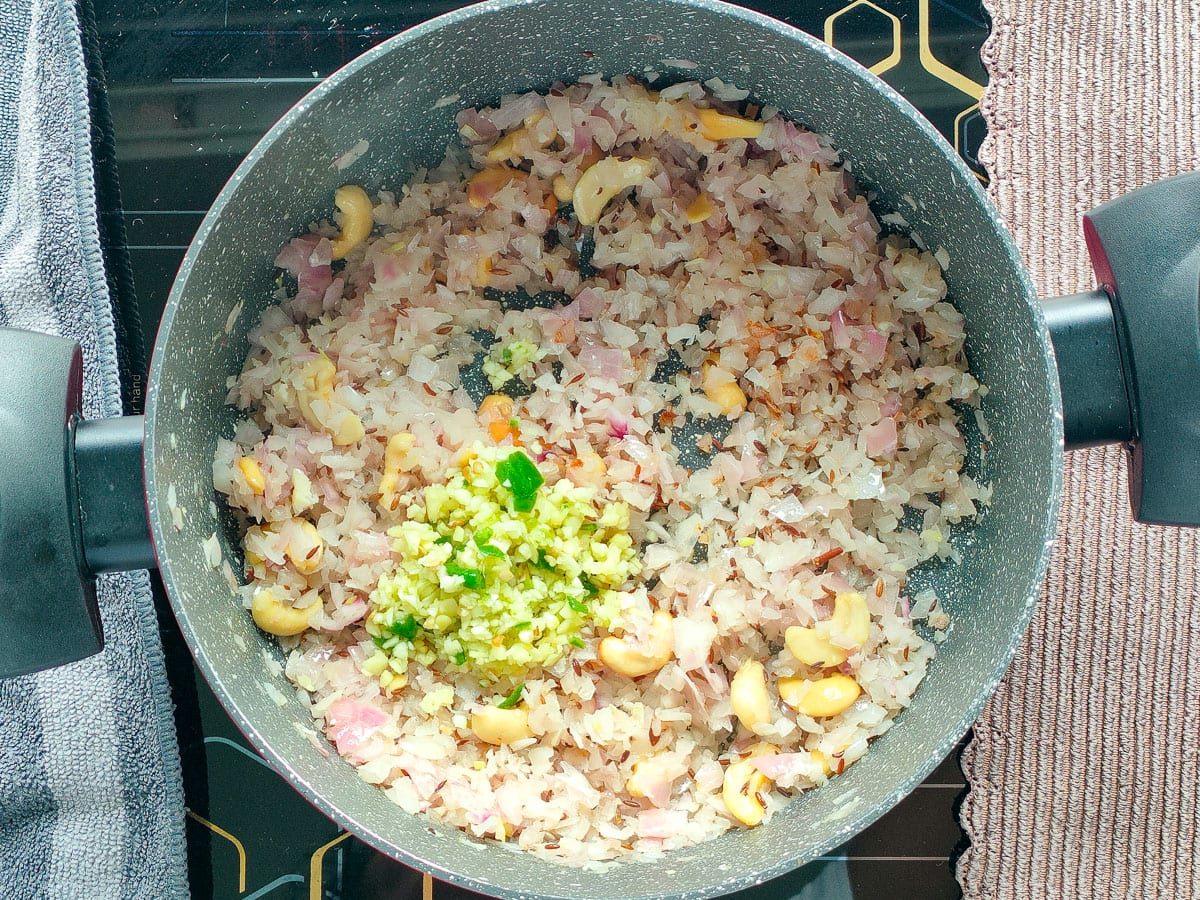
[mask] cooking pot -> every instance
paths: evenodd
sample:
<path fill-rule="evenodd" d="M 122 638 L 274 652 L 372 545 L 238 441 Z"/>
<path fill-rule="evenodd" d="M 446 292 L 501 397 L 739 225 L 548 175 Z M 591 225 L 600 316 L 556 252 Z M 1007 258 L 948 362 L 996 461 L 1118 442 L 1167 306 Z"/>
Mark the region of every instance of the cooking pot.
<path fill-rule="evenodd" d="M 767 17 L 710 0 L 498 0 L 444 15 L 376 47 L 315 88 L 268 133 L 231 178 L 202 224 L 181 266 L 155 345 L 145 420 L 79 421 L 79 349 L 57 338 L 0 331 L 0 459 L 0 572 L 0 676 L 67 662 L 99 649 L 101 639 L 91 584 L 97 572 L 157 564 L 195 661 L 232 717 L 268 761 L 323 812 L 386 854 L 450 881 L 499 896 L 710 897 L 761 882 L 822 855 L 878 818 L 925 778 L 969 727 L 1002 675 L 1028 623 L 1051 549 L 1066 447 L 1123 441 L 1130 450 L 1131 497 L 1143 521 L 1200 523 L 1199 400 L 1200 177 L 1184 176 L 1112 202 L 1088 215 L 1084 229 L 1102 287 L 1040 306 L 1011 239 L 974 176 L 926 121 L 882 81 L 819 41 Z M 270 299 L 277 249 L 309 221 L 330 215 L 333 190 L 345 182 L 396 189 L 414 167 L 436 161 L 454 138 L 456 110 L 598 71 L 608 74 L 657 72 L 676 79 L 721 77 L 833 140 L 879 208 L 899 211 L 929 248 L 945 247 L 950 298 L 966 317 L 970 369 L 990 389 L 982 404 L 990 435 L 970 432 L 973 474 L 994 486 L 992 503 L 953 539 L 964 552 L 961 564 L 928 564 L 912 575 L 914 585 L 935 587 L 954 623 L 912 704 L 860 762 L 825 786 L 798 796 L 766 826 L 731 831 L 713 842 L 597 874 L 553 865 L 402 812 L 333 752 L 322 756 L 297 727 L 310 719 L 282 676 L 269 673 L 263 655 L 280 658 L 280 649 L 257 630 L 202 546 L 214 533 L 235 573 L 242 569 L 235 524 L 214 502 L 211 468 L 216 437 L 231 434 L 236 412 L 225 404 L 226 379 L 239 369 L 248 349 L 246 334 Z M 368 149 L 345 172 L 330 164 L 364 140 Z"/>

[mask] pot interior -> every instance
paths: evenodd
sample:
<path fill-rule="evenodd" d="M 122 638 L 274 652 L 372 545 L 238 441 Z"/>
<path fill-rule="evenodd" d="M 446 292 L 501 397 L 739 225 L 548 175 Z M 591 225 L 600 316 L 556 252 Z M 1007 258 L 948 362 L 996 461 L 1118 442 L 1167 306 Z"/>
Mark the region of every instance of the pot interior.
<path fill-rule="evenodd" d="M 1026 625 L 1045 569 L 1061 476 L 1061 431 L 1057 375 L 1034 295 L 1012 243 L 975 179 L 928 123 L 880 81 L 814 39 L 765 17 L 719 3 L 670 0 L 537 0 L 482 4 L 413 29 L 361 57 L 302 101 L 254 150 L 219 197 L 182 264 L 156 343 L 148 408 L 147 481 L 152 527 L 162 572 L 184 633 L 213 689 L 253 743 L 313 803 L 382 851 L 449 880 L 498 895 L 579 897 L 712 896 L 760 882 L 825 853 L 879 817 L 926 776 L 968 727 L 999 680 Z M 963 563 L 922 568 L 916 583 L 936 587 L 954 624 L 913 704 L 862 760 L 823 788 L 800 795 L 766 827 L 733 830 L 713 843 L 671 853 L 661 862 L 622 865 L 598 876 L 480 843 L 402 812 L 334 753 L 323 757 L 297 727 L 311 722 L 283 677 L 269 673 L 265 657 L 281 658 L 277 647 L 256 629 L 219 573 L 208 566 L 200 543 L 215 532 L 235 572 L 240 568 L 237 534 L 215 507 L 210 468 L 217 436 L 231 436 L 235 412 L 224 404 L 227 377 L 237 372 L 247 351 L 246 330 L 255 324 L 272 288 L 273 260 L 281 244 L 312 220 L 331 213 L 333 189 L 350 180 L 371 189 L 400 187 L 415 166 L 435 162 L 454 138 L 456 110 L 597 71 L 610 75 L 655 71 L 677 80 L 721 77 L 832 139 L 881 208 L 900 211 L 930 248 L 943 246 L 953 260 L 946 274 L 952 300 L 966 317 L 971 371 L 991 389 L 982 406 L 991 432 L 985 455 L 972 429 L 974 475 L 994 484 L 993 501 L 974 526 L 955 535 Z M 330 163 L 364 139 L 367 152 L 342 173 Z M 182 530 L 172 527 L 168 500 L 185 509 Z"/>

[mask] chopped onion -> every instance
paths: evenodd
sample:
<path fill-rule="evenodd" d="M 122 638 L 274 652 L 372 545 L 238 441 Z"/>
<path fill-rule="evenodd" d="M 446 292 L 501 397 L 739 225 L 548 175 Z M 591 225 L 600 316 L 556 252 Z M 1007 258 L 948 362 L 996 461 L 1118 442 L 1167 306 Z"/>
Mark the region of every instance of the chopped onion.
<path fill-rule="evenodd" d="M 438 370 L 436 362 L 420 355 L 414 355 L 409 365 L 407 372 L 408 377 L 421 384 L 428 384 L 436 377 Z"/>
<path fill-rule="evenodd" d="M 790 494 L 770 504 L 764 509 L 768 514 L 785 523 L 794 524 L 804 520 L 807 514 L 804 504 L 794 494 Z"/>
<path fill-rule="evenodd" d="M 579 318 L 594 319 L 604 310 L 604 299 L 599 291 L 591 287 L 586 287 L 579 292 L 575 302 L 578 307 Z"/>
<path fill-rule="evenodd" d="M 873 458 L 886 457 L 890 456 L 896 452 L 898 438 L 895 420 L 890 417 L 882 419 L 875 424 L 863 429 L 861 433 L 863 444 L 863 452 Z"/>
<path fill-rule="evenodd" d="M 625 355 L 622 351 L 589 343 L 582 346 L 577 357 L 580 367 L 591 376 L 617 380 L 623 375 L 626 369 L 625 362 Z"/>
<path fill-rule="evenodd" d="M 506 130 L 521 123 L 530 115 L 545 108 L 545 101 L 543 96 L 535 92 L 529 92 L 515 100 L 506 102 L 501 107 L 490 110 L 482 115 L 488 120 L 500 131 Z"/>
<path fill-rule="evenodd" d="M 628 432 L 628 424 L 625 419 L 613 412 L 610 412 L 607 419 L 610 436 L 619 439 L 624 439 Z"/>
<path fill-rule="evenodd" d="M 831 332 L 834 346 L 839 349 L 847 349 L 850 345 L 850 336 L 846 319 L 842 310 L 838 308 L 831 314 Z"/>
<path fill-rule="evenodd" d="M 875 328 L 869 327 L 863 330 L 863 340 L 859 349 L 864 359 L 872 366 L 877 366 L 883 362 L 887 345 L 887 338 Z"/>

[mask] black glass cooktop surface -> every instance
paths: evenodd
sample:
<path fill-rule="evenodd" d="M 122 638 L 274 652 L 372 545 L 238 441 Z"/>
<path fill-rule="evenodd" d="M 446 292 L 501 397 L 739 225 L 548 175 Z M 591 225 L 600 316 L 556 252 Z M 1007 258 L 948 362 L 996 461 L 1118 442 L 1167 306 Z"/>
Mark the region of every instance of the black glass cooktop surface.
<path fill-rule="evenodd" d="M 85 40 L 91 64 L 105 68 L 112 139 L 97 141 L 101 225 L 124 346 L 131 412 L 138 411 L 146 363 L 138 332 L 151 341 L 178 265 L 205 212 L 232 171 L 264 132 L 302 95 L 348 60 L 405 28 L 461 5 L 451 0 L 313 2 L 309 0 L 94 0 L 95 40 Z M 314 810 L 257 756 L 224 713 L 195 668 L 159 590 L 160 611 L 177 714 L 188 809 L 189 873 L 194 897 L 347 900 L 421 897 L 445 900 L 476 895 L 427 878 L 376 853 Z M 746 4 L 819 36 L 880 74 L 920 109 L 950 140 L 982 180 L 986 178 L 975 157 L 985 132 L 978 105 L 986 75 L 978 56 L 989 27 L 980 0 L 760 0 Z M 955 752 L 897 808 L 829 856 L 782 878 L 737 895 L 741 899 L 958 898 L 952 865 L 964 842 L 954 813 L 965 786 Z"/>

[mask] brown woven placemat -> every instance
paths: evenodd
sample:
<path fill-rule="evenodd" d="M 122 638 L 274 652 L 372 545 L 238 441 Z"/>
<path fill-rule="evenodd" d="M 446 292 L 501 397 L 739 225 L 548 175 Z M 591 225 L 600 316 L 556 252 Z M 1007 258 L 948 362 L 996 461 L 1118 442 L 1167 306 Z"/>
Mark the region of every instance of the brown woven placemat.
<path fill-rule="evenodd" d="M 1117 447 L 1069 454 L 1058 548 L 1031 629 L 1005 680 L 978 722 L 962 761 L 970 787 L 960 815 L 972 845 L 957 865 L 965 898 L 1200 898 L 1200 577 L 1200 533 L 1137 525 L 1129 519 L 1124 454 Z M 1043 297 L 1094 287 L 1079 226 L 1081 214 L 1099 203 L 1149 182 L 1200 167 L 1200 0 L 985 0 L 995 24 L 983 55 L 992 79 L 981 105 L 991 133 L 980 156 L 992 177 L 991 193 L 1017 241 Z"/>

